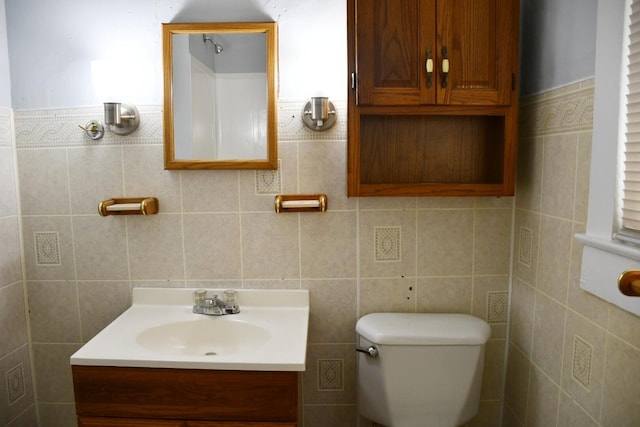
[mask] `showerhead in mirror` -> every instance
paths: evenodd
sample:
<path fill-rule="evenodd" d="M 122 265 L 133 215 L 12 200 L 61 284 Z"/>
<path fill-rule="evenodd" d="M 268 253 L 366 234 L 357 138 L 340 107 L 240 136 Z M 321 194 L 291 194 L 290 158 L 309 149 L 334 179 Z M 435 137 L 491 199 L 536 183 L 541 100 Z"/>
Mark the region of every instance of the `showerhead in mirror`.
<path fill-rule="evenodd" d="M 206 33 L 202 35 L 203 39 L 203 42 L 206 43 L 207 41 L 213 44 L 215 50 L 215 54 L 219 54 L 223 52 L 223 50 L 224 50 L 222 46 L 214 41 L 212 37 L 207 37 Z"/>

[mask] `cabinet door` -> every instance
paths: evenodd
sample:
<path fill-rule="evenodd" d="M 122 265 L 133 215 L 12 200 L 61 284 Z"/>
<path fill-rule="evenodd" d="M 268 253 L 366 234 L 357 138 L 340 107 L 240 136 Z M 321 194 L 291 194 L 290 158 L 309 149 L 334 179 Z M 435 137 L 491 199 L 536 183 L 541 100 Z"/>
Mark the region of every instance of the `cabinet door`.
<path fill-rule="evenodd" d="M 427 49 L 435 56 L 435 0 L 349 0 L 349 6 L 353 8 L 355 27 L 355 65 L 350 69 L 355 70 L 357 78 L 357 104 L 362 105 L 410 105 L 431 104 L 435 102 L 435 83 L 427 89 L 427 74 L 426 69 Z"/>
<path fill-rule="evenodd" d="M 474 105 L 509 105 L 515 88 L 515 76 L 517 64 L 518 22 L 518 0 L 438 0 L 437 5 L 437 43 L 438 65 L 437 104 Z M 449 63 L 449 73 L 445 75 L 442 69 L 445 52 Z"/>
<path fill-rule="evenodd" d="M 169 420 L 147 419 L 119 418 L 95 417 L 78 417 L 78 426 L 81 427 L 186 427 L 187 423 L 180 420 Z"/>

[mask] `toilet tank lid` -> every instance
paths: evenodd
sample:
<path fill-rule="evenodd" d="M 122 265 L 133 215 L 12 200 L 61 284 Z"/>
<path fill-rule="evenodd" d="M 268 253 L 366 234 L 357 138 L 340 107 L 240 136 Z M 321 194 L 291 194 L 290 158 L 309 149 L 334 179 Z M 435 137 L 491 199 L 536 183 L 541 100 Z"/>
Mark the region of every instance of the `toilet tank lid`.
<path fill-rule="evenodd" d="M 356 328 L 357 333 L 373 343 L 384 345 L 480 345 L 486 343 L 491 333 L 489 325 L 483 320 L 473 316 L 464 314 L 424 313 L 372 313 L 364 316 L 357 321 Z"/>

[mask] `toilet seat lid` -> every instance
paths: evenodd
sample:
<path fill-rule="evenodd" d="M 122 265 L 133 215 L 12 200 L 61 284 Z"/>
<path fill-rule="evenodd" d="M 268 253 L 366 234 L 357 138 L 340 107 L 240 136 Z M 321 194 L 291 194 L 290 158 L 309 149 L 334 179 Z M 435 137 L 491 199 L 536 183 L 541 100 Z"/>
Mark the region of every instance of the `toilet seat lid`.
<path fill-rule="evenodd" d="M 359 319 L 356 325 L 357 333 L 373 343 L 384 345 L 483 345 L 489 338 L 491 330 L 488 324 L 483 320 L 473 316 L 465 314 L 425 313 L 370 313 Z"/>

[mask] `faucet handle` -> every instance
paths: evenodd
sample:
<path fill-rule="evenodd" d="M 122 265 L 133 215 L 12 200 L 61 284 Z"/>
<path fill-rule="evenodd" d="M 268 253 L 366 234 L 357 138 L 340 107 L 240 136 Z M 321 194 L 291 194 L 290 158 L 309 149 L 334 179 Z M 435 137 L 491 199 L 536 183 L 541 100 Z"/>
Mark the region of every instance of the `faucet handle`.
<path fill-rule="evenodd" d="M 204 289 L 197 289 L 194 293 L 193 298 L 194 296 L 194 304 L 198 306 L 203 306 L 207 291 Z"/>

